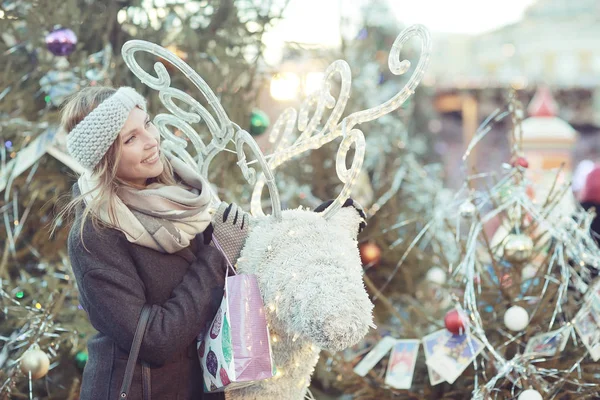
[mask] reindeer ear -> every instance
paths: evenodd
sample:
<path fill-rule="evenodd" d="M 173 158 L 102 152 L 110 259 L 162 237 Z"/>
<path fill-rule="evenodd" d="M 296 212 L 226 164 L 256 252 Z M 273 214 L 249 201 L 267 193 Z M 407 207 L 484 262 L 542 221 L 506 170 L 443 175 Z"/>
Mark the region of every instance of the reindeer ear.
<path fill-rule="evenodd" d="M 340 210 L 330 218 L 330 222 L 339 226 L 341 226 L 352 232 L 353 237 L 357 237 L 360 232 L 366 227 L 366 216 L 361 206 L 351 198 L 348 198 Z M 328 200 L 317 207 L 314 211 L 319 212 L 323 211 L 332 204 L 333 200 Z"/>

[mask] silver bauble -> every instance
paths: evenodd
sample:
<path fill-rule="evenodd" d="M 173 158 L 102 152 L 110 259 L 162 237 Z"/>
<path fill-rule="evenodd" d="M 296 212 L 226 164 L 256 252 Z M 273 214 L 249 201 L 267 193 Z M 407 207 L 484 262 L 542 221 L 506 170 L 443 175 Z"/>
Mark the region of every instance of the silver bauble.
<path fill-rule="evenodd" d="M 534 245 L 532 240 L 529 236 L 522 234 L 509 234 L 504 242 L 504 257 L 507 261 L 512 262 L 522 262 L 527 261 L 531 257 L 533 250 Z"/>
<path fill-rule="evenodd" d="M 20 367 L 23 373 L 27 375 L 30 371 L 32 375 L 32 379 L 38 379 L 44 377 L 48 373 L 50 361 L 48 355 L 44 352 L 36 345 L 34 345 L 28 350 L 26 352 L 23 356 L 20 363 Z"/>

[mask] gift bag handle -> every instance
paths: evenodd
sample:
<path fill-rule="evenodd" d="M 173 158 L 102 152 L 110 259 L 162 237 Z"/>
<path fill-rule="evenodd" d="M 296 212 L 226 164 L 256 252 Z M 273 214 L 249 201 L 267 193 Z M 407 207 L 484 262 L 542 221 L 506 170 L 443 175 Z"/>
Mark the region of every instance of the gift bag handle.
<path fill-rule="evenodd" d="M 234 267 L 233 267 L 226 254 L 220 245 L 218 241 L 214 235 L 212 239 L 215 246 L 221 253 L 223 255 L 227 262 L 228 268 L 226 272 L 226 278 L 229 274 L 229 270 L 230 268 L 234 275 L 237 275 L 237 273 Z"/>

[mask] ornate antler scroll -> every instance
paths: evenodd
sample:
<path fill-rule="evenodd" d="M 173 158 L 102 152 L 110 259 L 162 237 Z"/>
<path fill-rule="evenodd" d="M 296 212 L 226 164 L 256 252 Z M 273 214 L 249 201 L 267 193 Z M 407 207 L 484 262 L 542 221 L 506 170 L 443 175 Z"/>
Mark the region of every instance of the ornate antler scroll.
<path fill-rule="evenodd" d="M 389 54 L 388 63 L 391 72 L 396 75 L 401 75 L 407 72 L 412 64 L 407 60 L 400 61 L 400 52 L 403 46 L 411 37 L 418 36 L 421 40 L 421 54 L 415 70 L 406 84 L 395 96 L 379 106 L 354 113 L 339 121 L 350 95 L 351 74 L 347 62 L 338 60 L 331 64 L 325 72 L 320 91 L 308 97 L 297 114 L 293 108 L 286 109 L 280 118 L 276 121 L 270 137 L 275 144 L 275 149 L 269 163 L 269 168 L 274 169 L 290 159 L 310 149 L 316 149 L 343 135 L 336 157 L 336 169 L 339 179 L 345 184 L 338 197 L 324 213 L 324 218 L 330 218 L 342 205 L 349 195 L 351 190 L 363 164 L 365 148 L 365 140 L 362 132 L 354 126 L 380 117 L 398 108 L 410 97 L 421 80 L 429 62 L 431 43 L 429 32 L 422 25 L 414 25 L 404 30 L 396 39 Z M 252 214 L 263 215 L 260 200 L 265 180 L 261 174 L 254 188 L 252 199 Z M 330 92 L 330 81 L 337 72 L 341 78 L 341 87 L 337 103 Z M 294 143 L 287 147 L 286 140 L 292 136 L 296 119 L 298 114 L 298 129 L 302 132 Z M 315 133 L 326 107 L 333 110 L 322 130 Z M 353 144 L 356 150 L 351 168 L 347 169 L 345 163 L 347 152 Z M 316 102 L 316 109 L 309 123 L 308 111 Z"/>
<path fill-rule="evenodd" d="M 252 137 L 237 125 L 231 122 L 212 90 L 194 70 L 176 55 L 156 44 L 139 40 L 128 41 L 122 48 L 123 58 L 130 69 L 143 83 L 159 92 L 159 98 L 169 112 L 158 115 L 153 119 L 163 137 L 162 148 L 200 171 L 203 176 L 208 177 L 208 171 L 211 161 L 231 141 L 235 142 L 239 165 L 246 180 L 255 185 L 252 200 L 252 214 L 264 215 L 259 201 L 265 184 L 268 186 L 275 217 L 279 219 L 281 215 L 280 201 L 272 170 L 294 157 L 311 149 L 316 149 L 342 136 L 336 157 L 336 172 L 344 186 L 337 198 L 323 213 L 324 218 L 329 218 L 339 210 L 349 195 L 363 164 L 366 144 L 363 131 L 353 128 L 359 124 L 376 119 L 400 107 L 413 92 L 422 78 L 429 61 L 431 43 L 428 31 L 420 24 L 405 29 L 396 39 L 389 54 L 388 65 L 392 74 L 401 75 L 407 72 L 412 64 L 407 60 L 400 61 L 400 52 L 403 46 L 411 37 L 418 36 L 421 40 L 421 54 L 415 70 L 402 90 L 386 102 L 376 107 L 354 113 L 339 121 L 350 96 L 351 82 L 350 66 L 343 60 L 334 61 L 326 70 L 320 91 L 309 96 L 300 108 L 299 112 L 291 108 L 286 110 L 276 122 L 270 136 L 275 145 L 275 152 L 268 163 Z M 186 76 L 201 93 L 216 117 L 199 102 L 187 93 L 172 87 L 170 75 L 162 63 L 154 63 L 155 76 L 148 73 L 135 60 L 135 52 L 146 52 L 165 59 Z M 213 138 L 207 146 L 190 124 L 205 122 Z M 257 181 L 255 169 L 249 167 L 243 145 L 247 144 L 263 169 Z M 341 79 L 340 93 L 337 100 L 330 94 L 330 83 L 337 73 Z M 190 140 L 196 152 L 195 158 L 187 152 L 187 141 L 171 132 L 167 126 L 174 127 Z M 352 145 L 356 148 L 350 169 L 346 169 L 346 156 Z M 333 110 L 321 130 L 317 131 L 326 108 Z M 288 141 L 293 134 L 295 123 L 301 133 L 291 146 Z M 173 100 L 189 105 L 190 111 L 182 110 Z M 314 114 L 310 118 L 310 109 L 315 108 Z M 218 202 L 218 196 L 213 192 L 213 199 Z"/>
<path fill-rule="evenodd" d="M 208 177 L 208 169 L 213 158 L 224 149 L 228 142 L 235 141 L 239 165 L 244 176 L 251 185 L 255 183 L 255 171 L 248 166 L 243 148 L 244 143 L 248 145 L 263 169 L 263 181 L 268 185 L 272 201 L 274 217 L 281 219 L 281 209 L 279 196 L 272 173 L 262 153 L 253 138 L 238 126 L 231 122 L 216 96 L 204 80 L 188 65 L 176 55 L 156 44 L 139 40 L 132 40 L 125 43 L 122 49 L 123 58 L 130 70 L 145 84 L 151 88 L 158 91 L 160 100 L 170 113 L 158 114 L 153 120 L 164 139 L 161 145 L 162 149 L 180 158 L 189 165 L 198 169 L 204 177 Z M 165 59 L 185 75 L 200 92 L 216 116 L 216 118 L 201 104 L 190 95 L 176 88 L 171 87 L 171 78 L 165 66 L 159 62 L 154 63 L 155 76 L 148 73 L 139 65 L 135 58 L 136 52 L 146 52 Z M 205 122 L 213 139 L 206 146 L 200 136 L 190 124 Z M 195 160 L 186 150 L 187 144 L 186 140 L 172 133 L 167 126 L 174 127 L 190 140 L 196 152 Z M 173 100 L 177 100 L 190 107 L 190 111 L 184 111 Z M 213 192 L 213 199 L 218 202 L 218 195 Z"/>

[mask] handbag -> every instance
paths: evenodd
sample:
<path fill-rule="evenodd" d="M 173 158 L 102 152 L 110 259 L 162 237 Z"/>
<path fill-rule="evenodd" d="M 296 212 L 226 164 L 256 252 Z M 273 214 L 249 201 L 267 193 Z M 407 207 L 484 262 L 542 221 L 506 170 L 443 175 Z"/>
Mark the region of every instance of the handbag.
<path fill-rule="evenodd" d="M 139 352 L 143 336 L 150 316 L 151 306 L 146 304 L 142 309 L 134 336 L 133 341 L 126 366 L 124 378 L 120 392 L 119 399 L 122 400 L 128 399 L 128 395 L 133 377 L 135 366 L 137 363 Z M 151 400 L 150 366 L 146 362 L 142 362 L 142 394 L 144 400 Z"/>

